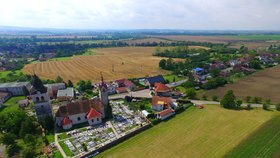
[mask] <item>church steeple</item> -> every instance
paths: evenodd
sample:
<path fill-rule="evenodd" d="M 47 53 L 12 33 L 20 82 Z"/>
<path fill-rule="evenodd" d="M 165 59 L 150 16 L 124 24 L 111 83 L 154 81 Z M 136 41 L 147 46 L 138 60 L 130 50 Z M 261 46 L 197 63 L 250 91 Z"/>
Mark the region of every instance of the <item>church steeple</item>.
<path fill-rule="evenodd" d="M 109 104 L 108 93 L 108 88 L 106 82 L 105 82 L 101 71 L 100 75 L 101 73 L 101 80 L 98 87 L 99 87 L 99 96 L 101 100 L 101 101 L 105 107 Z"/>

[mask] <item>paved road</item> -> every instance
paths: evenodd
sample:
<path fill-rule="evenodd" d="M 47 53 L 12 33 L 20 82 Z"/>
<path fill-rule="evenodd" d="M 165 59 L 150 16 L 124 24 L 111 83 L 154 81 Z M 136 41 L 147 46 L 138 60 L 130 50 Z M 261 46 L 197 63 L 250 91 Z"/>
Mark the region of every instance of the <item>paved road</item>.
<path fill-rule="evenodd" d="M 220 102 L 213 101 L 199 100 L 191 100 L 192 103 L 197 104 L 209 104 L 220 105 Z M 263 106 L 263 104 L 256 104 L 250 103 L 251 105 L 251 107 L 260 108 L 264 107 Z M 271 108 L 275 109 L 277 107 L 274 105 L 270 105 L 270 109 Z M 245 107 L 246 107 L 248 103 L 244 103 L 240 106 Z"/>
<path fill-rule="evenodd" d="M 178 86 L 182 84 L 188 80 L 189 79 L 186 79 L 182 80 L 168 84 L 165 85 L 172 88 L 173 87 L 174 87 Z"/>

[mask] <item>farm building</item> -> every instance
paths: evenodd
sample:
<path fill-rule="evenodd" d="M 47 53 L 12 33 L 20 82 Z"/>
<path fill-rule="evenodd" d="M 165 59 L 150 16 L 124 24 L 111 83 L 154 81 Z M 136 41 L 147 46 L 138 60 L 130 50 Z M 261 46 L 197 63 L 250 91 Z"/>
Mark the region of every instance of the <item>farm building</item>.
<path fill-rule="evenodd" d="M 17 96 L 26 95 L 26 90 L 30 89 L 31 88 L 31 84 L 28 82 L 13 82 L 9 83 L 4 83 L 0 84 L 0 91 L 6 92 L 10 92 L 13 96 Z"/>
<path fill-rule="evenodd" d="M 20 108 L 24 108 L 28 106 L 29 104 L 29 100 L 27 99 L 22 99 L 24 100 L 20 100 L 18 103 L 18 104 Z"/>
<path fill-rule="evenodd" d="M 55 83 L 53 84 L 45 84 L 44 86 L 48 88 L 48 94 L 50 98 L 55 98 L 57 96 L 58 90 L 61 90 L 66 88 L 65 84 L 63 83 Z"/>
<path fill-rule="evenodd" d="M 4 102 L 5 102 L 12 96 L 10 92 L 0 92 L 0 109 Z"/>
<path fill-rule="evenodd" d="M 145 83 L 145 85 L 151 87 L 149 88 L 154 87 L 154 85 L 156 82 L 161 83 L 163 83 L 164 85 L 165 81 L 162 75 L 157 75 L 159 76 L 155 76 L 146 78 Z"/>
<path fill-rule="evenodd" d="M 81 100 L 74 102 L 69 103 L 64 106 L 60 106 L 58 110 L 55 115 L 56 119 L 56 124 L 64 129 L 70 129 L 73 125 L 88 122 L 89 126 L 90 125 L 98 124 L 102 122 L 102 117 L 105 116 L 104 111 L 104 106 L 100 100 L 101 99 L 96 98 L 95 99 L 89 100 Z"/>
<path fill-rule="evenodd" d="M 135 90 L 136 87 L 134 83 L 127 79 L 121 79 L 114 81 L 113 84 L 114 85 L 117 87 L 124 87 L 128 90 L 131 91 Z"/>

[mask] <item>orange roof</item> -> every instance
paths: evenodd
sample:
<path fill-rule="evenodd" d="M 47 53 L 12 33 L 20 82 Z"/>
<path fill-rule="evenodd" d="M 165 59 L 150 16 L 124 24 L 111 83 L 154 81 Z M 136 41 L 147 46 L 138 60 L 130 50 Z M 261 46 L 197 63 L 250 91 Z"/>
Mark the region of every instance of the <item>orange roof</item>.
<path fill-rule="evenodd" d="M 166 92 L 171 91 L 171 88 L 168 87 L 164 84 L 157 82 L 154 84 L 155 90 L 157 92 Z"/>
<path fill-rule="evenodd" d="M 162 117 L 169 114 L 174 112 L 175 111 L 171 109 L 168 109 L 164 110 L 160 112 L 157 113 Z"/>
<path fill-rule="evenodd" d="M 88 118 L 86 119 L 89 119 L 97 117 L 101 117 L 101 115 L 98 111 L 93 108 L 92 107 L 86 117 Z"/>
<path fill-rule="evenodd" d="M 72 122 L 68 117 L 64 117 L 64 119 L 62 121 L 62 125 L 65 125 L 72 124 Z"/>
<path fill-rule="evenodd" d="M 169 108 L 171 103 L 171 98 L 169 97 L 163 97 L 157 96 L 153 96 L 152 101 L 152 106 L 156 106 L 157 105 L 162 104 L 162 103 L 167 105 L 167 108 Z"/>

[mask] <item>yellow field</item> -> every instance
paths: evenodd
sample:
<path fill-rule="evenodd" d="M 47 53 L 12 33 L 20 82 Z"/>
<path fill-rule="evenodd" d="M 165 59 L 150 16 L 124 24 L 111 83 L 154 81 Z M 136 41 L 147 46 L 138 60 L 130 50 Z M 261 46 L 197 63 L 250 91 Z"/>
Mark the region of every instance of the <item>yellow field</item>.
<path fill-rule="evenodd" d="M 91 50 L 96 54 L 92 55 L 77 56 L 73 57 L 69 60 L 63 61 L 53 61 L 33 63 L 25 66 L 22 71 L 27 74 L 31 74 L 35 73 L 39 76 L 45 79 L 55 79 L 58 75 L 62 77 L 65 81 L 70 80 L 76 83 L 80 80 L 90 80 L 94 82 L 100 81 L 100 72 L 102 72 L 105 80 L 112 80 L 116 79 L 125 78 L 144 77 L 148 75 L 154 75 L 167 73 L 167 71 L 159 70 L 158 63 L 163 58 L 152 56 L 155 50 L 155 47 L 125 47 L 121 48 L 111 48 L 95 49 Z"/>
<path fill-rule="evenodd" d="M 123 158 L 152 158 L 156 157 L 167 158 L 183 158 L 187 157 L 194 158 L 206 158 L 222 157 L 238 145 L 255 131 L 261 128 L 265 123 L 274 118 L 280 116 L 280 113 L 275 111 L 267 111 L 260 109 L 247 111 L 247 110 L 236 111 L 234 110 L 227 110 L 215 105 L 206 105 L 204 109 L 198 109 L 194 107 L 190 108 L 166 122 L 163 122 L 158 125 L 147 130 L 112 148 L 107 150 L 99 155 L 98 157 Z"/>

